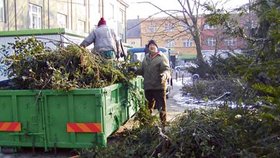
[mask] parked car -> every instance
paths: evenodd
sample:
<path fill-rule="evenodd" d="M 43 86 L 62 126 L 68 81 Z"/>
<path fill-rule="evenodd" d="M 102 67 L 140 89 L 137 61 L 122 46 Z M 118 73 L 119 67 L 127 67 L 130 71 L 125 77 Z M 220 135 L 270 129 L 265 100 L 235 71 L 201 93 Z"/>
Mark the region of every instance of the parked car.
<path fill-rule="evenodd" d="M 187 68 L 182 65 L 178 65 L 180 66 L 175 66 L 175 71 L 182 71 L 187 70 L 185 69 Z"/>
<path fill-rule="evenodd" d="M 188 70 L 188 68 L 192 67 L 196 68 L 197 66 L 195 63 L 191 62 L 187 62 L 182 65 L 175 66 L 175 70 L 178 71 L 184 71 Z"/>

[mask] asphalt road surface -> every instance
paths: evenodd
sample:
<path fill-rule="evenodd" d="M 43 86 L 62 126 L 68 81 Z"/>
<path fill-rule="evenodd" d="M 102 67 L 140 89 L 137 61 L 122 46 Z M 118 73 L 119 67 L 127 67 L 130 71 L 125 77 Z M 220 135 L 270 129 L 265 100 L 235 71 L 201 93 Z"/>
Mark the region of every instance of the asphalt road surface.
<path fill-rule="evenodd" d="M 173 119 L 178 115 L 183 112 L 185 111 L 186 107 L 184 107 L 179 104 L 178 105 L 178 100 L 175 99 L 177 98 L 173 96 L 177 95 L 181 95 L 181 90 L 182 86 L 181 81 L 182 83 L 182 79 L 178 79 L 177 81 L 174 77 L 173 82 L 173 87 L 171 91 L 167 100 L 167 120 L 171 121 Z"/>

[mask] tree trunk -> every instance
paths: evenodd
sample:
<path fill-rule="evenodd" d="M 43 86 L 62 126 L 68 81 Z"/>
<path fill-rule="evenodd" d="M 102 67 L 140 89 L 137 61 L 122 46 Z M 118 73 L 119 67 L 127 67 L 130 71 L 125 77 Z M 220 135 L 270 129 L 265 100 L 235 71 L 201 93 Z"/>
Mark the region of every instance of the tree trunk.
<path fill-rule="evenodd" d="M 200 31 L 197 27 L 193 28 L 195 29 L 194 32 L 195 36 L 193 36 L 194 42 L 195 40 L 197 55 L 197 60 L 199 65 L 202 64 L 204 64 L 203 55 L 202 56 L 201 45 L 200 35 L 199 31 Z"/>

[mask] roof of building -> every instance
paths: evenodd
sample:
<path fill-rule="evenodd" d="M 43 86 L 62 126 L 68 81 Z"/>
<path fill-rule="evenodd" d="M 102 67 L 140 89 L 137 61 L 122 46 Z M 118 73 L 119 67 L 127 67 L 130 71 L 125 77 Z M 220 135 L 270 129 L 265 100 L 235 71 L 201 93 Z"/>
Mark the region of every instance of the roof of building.
<path fill-rule="evenodd" d="M 76 37 L 80 37 L 82 38 L 86 37 L 86 34 L 76 33 L 70 30 L 63 28 L 51 28 L 49 29 L 26 29 L 18 30 L 4 31 L 0 31 L 0 37 L 9 37 L 24 36 L 28 36 L 45 35 L 60 35 L 64 34 L 69 35 Z"/>
<path fill-rule="evenodd" d="M 128 20 L 127 21 L 127 38 L 140 38 L 141 31 L 140 24 L 140 19 L 130 19 Z"/>

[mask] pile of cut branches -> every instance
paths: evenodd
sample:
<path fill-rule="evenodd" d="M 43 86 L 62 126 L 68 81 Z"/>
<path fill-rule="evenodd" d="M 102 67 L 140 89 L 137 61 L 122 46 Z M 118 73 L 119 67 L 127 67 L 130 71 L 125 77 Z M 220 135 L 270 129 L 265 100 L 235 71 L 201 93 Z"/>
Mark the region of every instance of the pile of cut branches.
<path fill-rule="evenodd" d="M 279 125 L 271 125 L 267 123 L 267 119 L 261 116 L 258 111 L 242 108 L 234 108 L 224 107 L 224 108 L 201 110 L 193 110 L 187 111 L 180 116 L 163 131 L 160 127 L 150 123 L 140 127 L 125 131 L 121 136 L 120 134 L 118 140 L 104 148 L 96 148 L 84 150 L 80 152 L 80 157 L 87 158 L 101 158 L 121 157 L 125 158 L 136 157 L 161 157 L 165 158 L 176 157 L 183 157 L 194 158 L 211 157 L 215 158 L 222 157 L 280 157 L 279 129 Z"/>
<path fill-rule="evenodd" d="M 4 74 L 10 78 L 14 88 L 19 89 L 58 89 L 69 90 L 77 88 L 95 88 L 104 87 L 116 83 L 125 82 L 135 77 L 134 74 L 126 71 L 129 64 L 125 63 L 110 62 L 106 61 L 98 55 L 90 52 L 89 50 L 82 48 L 77 45 L 69 45 L 66 47 L 59 47 L 54 50 L 45 47 L 43 42 L 37 40 L 33 37 L 21 40 L 17 39 L 15 43 L 10 43 L 8 48 L 2 48 L 2 52 L 4 52 L 4 56 L 1 61 L 1 64 L 5 66 Z"/>

